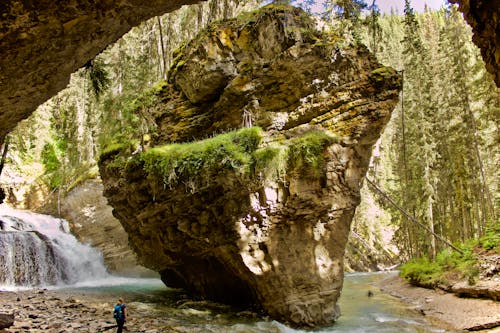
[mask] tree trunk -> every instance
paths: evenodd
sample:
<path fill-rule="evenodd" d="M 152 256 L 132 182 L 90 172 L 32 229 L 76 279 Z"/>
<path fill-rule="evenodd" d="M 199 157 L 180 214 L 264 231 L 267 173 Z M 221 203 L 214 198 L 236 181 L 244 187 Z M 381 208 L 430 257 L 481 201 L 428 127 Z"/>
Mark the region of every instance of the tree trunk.
<path fill-rule="evenodd" d="M 166 59 L 164 44 L 163 29 L 162 20 L 160 16 L 158 16 L 157 19 L 158 23 L 159 37 L 159 41 L 161 53 L 161 62 L 163 66 L 162 69 L 161 74 L 163 79 L 166 79 L 166 74 L 167 70 Z"/>

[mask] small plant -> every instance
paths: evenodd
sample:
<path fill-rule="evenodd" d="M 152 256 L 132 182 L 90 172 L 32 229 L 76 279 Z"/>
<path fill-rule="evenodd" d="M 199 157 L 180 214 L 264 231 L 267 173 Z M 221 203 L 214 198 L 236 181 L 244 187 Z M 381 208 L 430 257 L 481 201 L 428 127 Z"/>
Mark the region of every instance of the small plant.
<path fill-rule="evenodd" d="M 297 138 L 293 139 L 289 147 L 288 160 L 288 166 L 302 174 L 314 178 L 319 177 L 324 167 L 325 160 L 324 159 L 324 153 L 325 147 L 337 141 L 337 139 L 321 131 L 311 131 Z"/>
<path fill-rule="evenodd" d="M 440 251 L 433 262 L 427 257 L 412 259 L 401 267 L 400 275 L 404 278 L 408 280 L 413 284 L 426 287 L 434 287 L 440 284 L 448 284 L 450 280 L 467 279 L 471 285 L 479 274 L 477 266 L 477 261 L 472 250 L 471 244 L 465 244 L 460 247 L 463 253 L 453 252 L 447 249 Z"/>
<path fill-rule="evenodd" d="M 259 149 L 254 152 L 252 156 L 252 166 L 255 174 L 264 179 L 280 180 L 284 180 L 286 173 L 286 165 L 287 155 L 288 151 L 286 147 L 282 146 L 272 146 Z"/>
<path fill-rule="evenodd" d="M 490 226 L 486 228 L 484 236 L 479 240 L 479 245 L 484 249 L 488 251 L 489 250 L 494 250 L 498 252 L 500 252 L 500 222 L 497 222 L 497 223 Z"/>
<path fill-rule="evenodd" d="M 439 280 L 438 278 L 440 274 L 440 268 L 435 262 L 431 262 L 427 257 L 421 258 L 413 259 L 406 263 L 401 267 L 400 275 L 411 283 L 417 285 L 432 286 L 436 285 Z"/>

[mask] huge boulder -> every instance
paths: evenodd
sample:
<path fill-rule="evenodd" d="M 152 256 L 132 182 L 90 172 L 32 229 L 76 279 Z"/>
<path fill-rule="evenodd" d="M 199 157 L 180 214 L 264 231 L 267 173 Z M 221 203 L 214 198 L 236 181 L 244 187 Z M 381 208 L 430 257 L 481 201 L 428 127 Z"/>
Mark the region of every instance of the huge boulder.
<path fill-rule="evenodd" d="M 178 51 L 168 79 L 156 93 L 156 103 L 147 110 L 156 130 L 149 146 L 143 152 L 131 143 L 116 143 L 108 147 L 100 157 L 100 171 L 108 200 L 129 236 L 130 243 L 142 264 L 158 272 L 167 286 L 183 288 L 203 297 L 231 303 L 258 304 L 274 318 L 294 325 L 313 326 L 331 323 L 340 315 L 337 303 L 343 285 L 343 257 L 353 215 L 360 200 L 360 190 L 373 148 L 397 103 L 401 82 L 395 70 L 381 66 L 364 46 L 342 45 L 342 39 L 329 38 L 316 30 L 314 22 L 301 10 L 287 6 L 271 5 L 237 19 L 214 24 Z"/>

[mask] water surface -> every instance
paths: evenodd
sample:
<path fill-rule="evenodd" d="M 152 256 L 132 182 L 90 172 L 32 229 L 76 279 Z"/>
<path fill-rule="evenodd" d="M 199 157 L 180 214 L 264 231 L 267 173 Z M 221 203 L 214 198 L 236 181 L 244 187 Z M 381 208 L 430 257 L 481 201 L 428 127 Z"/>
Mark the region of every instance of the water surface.
<path fill-rule="evenodd" d="M 339 303 L 342 313 L 338 321 L 330 326 L 316 329 L 293 329 L 280 323 L 242 309 L 236 309 L 208 302 L 198 302 L 191 299 L 181 291 L 167 288 L 159 279 L 136 279 L 118 278 L 104 279 L 100 281 L 94 281 L 94 286 L 87 284 L 82 284 L 69 289 L 99 298 L 108 299 L 113 302 L 118 295 L 123 296 L 131 306 L 144 311 L 154 312 L 158 316 L 166 316 L 173 319 L 184 327 L 192 327 L 194 331 L 207 332 L 230 333 L 300 333 L 319 332 L 323 333 L 344 332 L 354 333 L 361 332 L 379 333 L 426 332 L 447 332 L 442 329 L 434 326 L 423 317 L 404 303 L 389 295 L 380 292 L 378 288 L 372 284 L 395 273 L 355 273 L 346 275 L 343 292 Z M 372 297 L 367 295 L 369 291 L 373 293 Z M 101 284 L 96 288 L 95 283 Z"/>

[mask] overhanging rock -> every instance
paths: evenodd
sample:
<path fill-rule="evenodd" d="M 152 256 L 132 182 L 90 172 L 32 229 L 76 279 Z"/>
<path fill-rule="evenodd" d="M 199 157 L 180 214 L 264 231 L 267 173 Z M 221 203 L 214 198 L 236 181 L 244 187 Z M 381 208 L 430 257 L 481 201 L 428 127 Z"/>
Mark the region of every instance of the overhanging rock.
<path fill-rule="evenodd" d="M 129 143 L 111 145 L 100 157 L 100 170 L 105 186 L 105 194 L 129 236 L 129 240 L 143 265 L 159 272 L 167 285 L 184 288 L 198 295 L 220 301 L 248 304 L 257 303 L 274 318 L 294 325 L 313 326 L 331 323 L 340 315 L 337 304 L 343 281 L 343 256 L 353 214 L 360 200 L 360 187 L 368 167 L 372 147 L 386 124 L 397 101 L 401 83 L 400 77 L 393 69 L 381 66 L 364 46 L 344 46 L 317 31 L 311 19 L 299 9 L 272 5 L 238 19 L 213 25 L 179 51 L 169 77 L 149 111 L 157 129 L 151 147 L 141 154 Z"/>
<path fill-rule="evenodd" d="M 0 6 L 0 144 L 8 132 L 14 128 L 18 122 L 26 118 L 41 104 L 61 90 L 65 88 L 69 81 L 70 75 L 135 26 L 151 17 L 175 10 L 186 4 L 198 3 L 198 0 L 98 0 L 36 1 L 2 0 Z"/>

